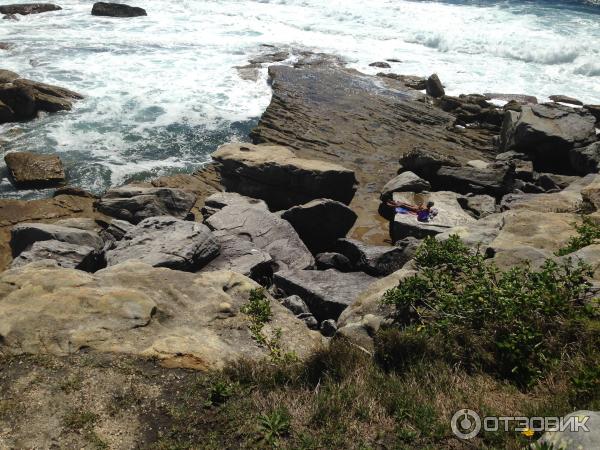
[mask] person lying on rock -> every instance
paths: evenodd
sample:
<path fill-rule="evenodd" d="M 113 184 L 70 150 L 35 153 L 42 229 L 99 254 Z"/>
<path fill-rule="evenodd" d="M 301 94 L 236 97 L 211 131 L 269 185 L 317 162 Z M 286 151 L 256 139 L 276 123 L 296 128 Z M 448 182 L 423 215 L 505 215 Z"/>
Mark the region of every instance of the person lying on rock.
<path fill-rule="evenodd" d="M 438 213 L 437 209 L 434 206 L 434 202 L 430 201 L 424 208 L 421 204 L 416 206 L 404 202 L 396 201 L 388 201 L 387 205 L 395 209 L 395 212 L 401 214 L 407 214 L 416 215 L 418 221 L 423 222 L 428 222 L 434 218 Z"/>

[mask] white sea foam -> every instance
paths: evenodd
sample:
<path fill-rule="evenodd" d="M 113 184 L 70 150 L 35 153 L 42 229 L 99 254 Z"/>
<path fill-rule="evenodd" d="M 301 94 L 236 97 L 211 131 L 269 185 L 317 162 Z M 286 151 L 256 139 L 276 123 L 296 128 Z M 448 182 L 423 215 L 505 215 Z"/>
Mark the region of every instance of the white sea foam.
<path fill-rule="evenodd" d="M 80 0 L 61 0 L 62 11 L 22 17 L 19 22 L 3 21 L 0 27 L 0 41 L 15 44 L 11 50 L 1 53 L 2 68 L 14 70 L 27 77 L 72 88 L 87 96 L 72 112 L 53 115 L 17 127 L 23 130 L 3 136 L 5 149 L 61 152 L 72 182 L 99 191 L 133 177 L 143 178 L 176 170 L 189 171 L 206 161 L 218 144 L 246 135 L 253 122 L 267 107 L 271 95 L 264 70 L 258 82 L 242 80 L 233 66 L 246 65 L 248 58 L 260 50 L 260 44 L 309 48 L 338 54 L 350 61 L 351 66 L 370 74 L 382 71 L 367 65 L 376 60 L 399 58 L 403 63 L 393 63 L 391 72 L 422 75 L 437 72 L 451 94 L 493 91 L 536 95 L 543 98 L 553 94 L 571 95 L 589 103 L 600 103 L 600 48 L 600 16 L 582 10 L 551 7 L 543 3 L 502 1 L 473 4 L 449 1 L 361 0 L 215 0 L 211 1 L 171 0 L 134 1 L 148 11 L 148 17 L 129 19 L 102 18 L 90 16 L 91 2 Z M 5 183 L 0 184 L 0 195 L 19 196 Z"/>

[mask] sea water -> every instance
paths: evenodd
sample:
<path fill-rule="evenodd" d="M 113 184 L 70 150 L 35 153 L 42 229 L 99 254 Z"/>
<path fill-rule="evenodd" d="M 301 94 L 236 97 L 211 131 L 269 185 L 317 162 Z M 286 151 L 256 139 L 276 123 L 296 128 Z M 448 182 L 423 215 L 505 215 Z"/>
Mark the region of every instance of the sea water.
<path fill-rule="evenodd" d="M 69 183 L 98 193 L 129 180 L 140 180 L 177 172 L 192 172 L 210 159 L 210 154 L 218 145 L 233 140 L 244 140 L 270 101 L 266 70 L 261 71 L 257 80 L 243 80 L 236 69 L 269 45 L 335 53 L 345 58 L 350 66 L 372 75 L 383 70 L 368 66 L 375 61 L 398 59 L 388 71 L 404 74 L 426 75 L 438 73 L 450 94 L 493 92 L 531 94 L 543 99 L 552 94 L 570 95 L 588 103 L 600 103 L 600 6 L 598 1 L 530 1 L 276 0 L 160 0 L 128 2 L 147 9 L 148 17 L 121 19 L 90 16 L 92 1 L 56 0 L 64 10 L 21 17 L 19 22 L 0 20 L 0 42 L 12 44 L 8 51 L 0 51 L 0 67 L 18 72 L 21 76 L 70 88 L 87 96 L 69 112 L 46 115 L 32 122 L 0 125 L 0 148 L 2 152 L 27 151 L 59 154 L 66 165 Z M 15 191 L 2 167 L 1 197 L 32 198 L 47 195 L 52 191 Z"/>

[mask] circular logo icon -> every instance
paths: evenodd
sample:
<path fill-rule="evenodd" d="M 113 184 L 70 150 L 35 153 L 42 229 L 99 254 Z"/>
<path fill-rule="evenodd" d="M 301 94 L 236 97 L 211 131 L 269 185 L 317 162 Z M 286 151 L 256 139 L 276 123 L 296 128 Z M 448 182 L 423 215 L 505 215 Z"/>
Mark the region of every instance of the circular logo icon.
<path fill-rule="evenodd" d="M 464 409 L 456 412 L 452 418 L 451 423 L 452 431 L 458 438 L 466 440 L 474 438 L 481 431 L 481 420 L 479 416 L 474 410 Z"/>

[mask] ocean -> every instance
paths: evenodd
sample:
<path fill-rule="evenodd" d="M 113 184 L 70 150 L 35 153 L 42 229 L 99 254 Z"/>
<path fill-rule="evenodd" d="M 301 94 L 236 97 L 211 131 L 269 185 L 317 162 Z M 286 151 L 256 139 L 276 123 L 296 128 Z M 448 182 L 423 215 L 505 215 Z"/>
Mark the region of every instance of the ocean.
<path fill-rule="evenodd" d="M 543 100 L 551 94 L 571 95 L 587 103 L 600 104 L 600 1 L 543 1 L 273 0 L 200 0 L 196 1 L 162 0 L 127 2 L 146 9 L 149 17 L 118 19 L 91 16 L 92 1 L 60 0 L 61 11 L 25 16 L 18 22 L 0 20 L 0 42 L 13 44 L 9 51 L 0 51 L 0 68 L 16 71 L 23 77 L 67 87 L 87 96 L 72 111 L 45 116 L 31 122 L 0 125 L 0 149 L 4 153 L 11 151 L 29 151 L 60 154 L 66 166 L 69 183 L 98 193 L 129 180 L 140 180 L 177 172 L 191 172 L 207 162 L 218 144 L 245 138 L 271 100 L 265 69 L 256 81 L 242 79 L 235 68 L 265 49 L 262 44 L 335 53 L 348 60 L 350 66 L 371 75 L 382 70 L 368 66 L 371 62 L 397 58 L 389 72 L 420 75 L 438 73 L 450 94 L 492 92 L 532 94 Z M 9 182 L 5 167 L 0 168 L 0 197 L 33 198 L 50 195 L 52 191 L 15 190 Z"/>

